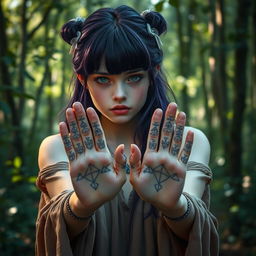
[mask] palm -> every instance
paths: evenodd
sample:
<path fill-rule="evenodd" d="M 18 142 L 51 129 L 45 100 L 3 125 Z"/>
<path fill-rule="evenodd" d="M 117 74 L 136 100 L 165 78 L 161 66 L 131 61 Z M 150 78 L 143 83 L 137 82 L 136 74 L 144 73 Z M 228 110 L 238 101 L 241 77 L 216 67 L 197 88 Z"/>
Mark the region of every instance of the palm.
<path fill-rule="evenodd" d="M 99 205 L 113 198 L 119 191 L 126 180 L 126 176 L 123 169 L 124 161 L 122 154 L 123 150 L 123 146 L 122 145 L 117 148 L 114 155 L 114 162 L 106 145 L 107 145 L 103 130 L 101 126 L 100 121 L 95 111 L 91 108 L 87 110 L 87 117 L 81 104 L 76 102 L 73 106 L 74 110 L 70 109 L 67 110 L 67 120 L 70 132 L 70 134 L 65 123 L 60 123 L 60 131 L 67 155 L 70 162 L 70 174 L 74 190 L 76 192 L 77 196 L 84 205 Z"/>
<path fill-rule="evenodd" d="M 162 208 L 169 208 L 175 206 L 179 199 L 183 189 L 186 172 L 186 165 L 191 149 L 193 138 L 193 134 L 189 132 L 184 146 L 181 150 L 181 145 L 185 120 L 184 114 L 179 114 L 176 121 L 176 126 L 174 130 L 174 125 L 176 110 L 176 106 L 170 104 L 166 112 L 165 119 L 162 130 L 160 135 L 160 124 L 162 116 L 162 112 L 160 110 L 156 110 L 153 116 L 149 133 L 147 147 L 142 163 L 132 164 L 137 167 L 133 171 L 131 177 L 131 181 L 135 189 L 142 199 Z M 136 162 L 136 153 L 139 160 L 140 154 L 139 149 L 134 149 L 134 154 L 130 160 Z"/>

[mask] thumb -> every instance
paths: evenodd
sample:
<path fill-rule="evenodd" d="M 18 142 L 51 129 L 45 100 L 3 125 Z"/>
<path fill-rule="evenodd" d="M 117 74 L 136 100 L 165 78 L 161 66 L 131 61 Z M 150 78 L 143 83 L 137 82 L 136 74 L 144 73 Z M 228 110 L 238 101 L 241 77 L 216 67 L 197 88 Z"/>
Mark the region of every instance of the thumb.
<path fill-rule="evenodd" d="M 116 149 L 114 153 L 114 168 L 117 174 L 117 175 L 121 172 L 119 171 L 123 171 L 125 172 L 127 168 L 127 158 L 125 154 L 124 153 L 124 144 L 120 144 Z"/>
<path fill-rule="evenodd" d="M 139 176 L 141 169 L 141 152 L 137 145 L 135 144 L 131 144 L 130 150 L 131 152 L 129 160 L 131 172 L 130 173 L 130 178 L 131 182 L 134 178 L 140 177 Z"/>

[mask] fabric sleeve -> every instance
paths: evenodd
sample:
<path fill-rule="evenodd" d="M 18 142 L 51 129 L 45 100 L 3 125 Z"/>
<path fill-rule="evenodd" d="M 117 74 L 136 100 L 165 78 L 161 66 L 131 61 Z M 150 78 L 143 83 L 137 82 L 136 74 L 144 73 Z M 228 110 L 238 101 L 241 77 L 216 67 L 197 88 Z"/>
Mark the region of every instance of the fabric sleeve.
<path fill-rule="evenodd" d="M 195 211 L 195 215 L 193 225 L 191 229 L 189 237 L 186 251 L 185 256 L 191 256 L 195 255 L 200 256 L 207 255 L 211 256 L 215 256 L 219 255 L 219 238 L 217 230 L 218 225 L 217 220 L 213 214 L 209 210 L 206 204 L 201 200 L 191 195 L 187 194 L 187 196 L 193 205 Z"/>
<path fill-rule="evenodd" d="M 39 211 L 37 220 L 36 225 L 36 234 L 35 255 L 39 256 L 44 255 L 69 256 L 73 255 L 71 247 L 70 242 L 66 228 L 65 220 L 63 214 L 63 207 L 70 191 L 64 191 L 61 194 L 49 200 Z M 43 198 L 40 199 L 43 200 Z"/>

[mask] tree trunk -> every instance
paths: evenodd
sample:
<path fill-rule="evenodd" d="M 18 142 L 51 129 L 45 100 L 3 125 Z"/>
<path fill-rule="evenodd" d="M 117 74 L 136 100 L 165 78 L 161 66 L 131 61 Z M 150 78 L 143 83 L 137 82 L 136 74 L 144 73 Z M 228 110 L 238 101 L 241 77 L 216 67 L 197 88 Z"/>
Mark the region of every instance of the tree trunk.
<path fill-rule="evenodd" d="M 19 113 L 14 100 L 13 93 L 13 89 L 10 72 L 7 64 L 4 60 L 8 51 L 8 39 L 6 33 L 6 24 L 4 15 L 2 7 L 2 2 L 0 2 L 0 29 L 1 33 L 0 48 L 0 63 L 1 83 L 4 87 L 3 92 L 8 105 L 11 111 L 11 117 L 9 118 L 5 112 L 5 120 L 10 121 L 14 129 L 13 132 L 13 141 L 12 146 L 10 149 L 10 159 L 12 159 L 16 154 L 21 157 L 23 156 L 23 147 L 22 138 L 20 132 L 21 128 L 20 127 L 20 120 L 18 114 Z"/>
<path fill-rule="evenodd" d="M 224 152 L 226 151 L 228 142 L 227 139 L 228 126 L 227 125 L 227 104 L 228 100 L 227 98 L 226 77 L 226 61 L 225 38 L 225 33 L 224 4 L 223 0 L 211 0 L 209 1 L 211 12 L 210 25 L 212 37 L 211 41 L 210 60 L 211 81 L 211 85 L 213 96 L 215 102 L 215 106 L 220 123 L 221 137 L 221 141 L 223 144 Z"/>
<path fill-rule="evenodd" d="M 234 192 L 230 198 L 230 207 L 234 205 L 239 203 L 242 192 L 242 171 L 243 163 L 242 165 L 243 146 L 242 140 L 244 117 L 247 83 L 247 59 L 248 47 L 247 43 L 248 27 L 248 23 L 251 5 L 251 0 L 238 0 L 237 13 L 235 24 L 236 26 L 236 42 L 237 46 L 235 52 L 235 68 L 234 89 L 233 112 L 234 113 L 231 126 L 230 137 L 229 149 L 228 154 L 228 159 L 229 175 L 231 179 L 230 185 Z M 231 225 L 230 229 L 232 234 L 237 237 L 239 236 L 242 223 L 237 213 L 236 214 L 231 215 Z"/>
<path fill-rule="evenodd" d="M 177 21 L 177 31 L 179 43 L 179 73 L 186 79 L 184 80 L 188 79 L 191 73 L 191 66 L 190 68 L 191 60 L 191 50 L 193 42 L 193 33 L 192 24 L 193 24 L 192 20 L 188 20 L 188 16 L 193 15 L 194 13 L 195 6 L 195 2 L 191 0 L 188 10 L 188 15 L 186 15 L 186 21 L 187 21 L 184 25 L 184 20 L 182 16 L 183 16 L 180 9 L 181 3 L 180 3 L 176 9 Z M 189 120 L 190 111 L 189 110 L 189 100 L 187 84 L 186 83 L 183 85 L 182 94 L 182 109 L 186 114 Z M 186 26 L 186 31 L 185 28 L 185 24 Z M 186 40 L 184 39 L 187 38 Z"/>
<path fill-rule="evenodd" d="M 18 75 L 18 87 L 21 94 L 25 93 L 25 74 L 26 70 L 25 66 L 26 64 L 27 44 L 28 35 L 27 32 L 27 23 L 28 21 L 26 17 L 26 13 L 28 0 L 23 0 L 21 14 L 21 47 L 19 68 Z M 25 101 L 24 97 L 20 97 L 19 102 L 19 121 L 21 122 L 23 115 L 25 103 Z"/>

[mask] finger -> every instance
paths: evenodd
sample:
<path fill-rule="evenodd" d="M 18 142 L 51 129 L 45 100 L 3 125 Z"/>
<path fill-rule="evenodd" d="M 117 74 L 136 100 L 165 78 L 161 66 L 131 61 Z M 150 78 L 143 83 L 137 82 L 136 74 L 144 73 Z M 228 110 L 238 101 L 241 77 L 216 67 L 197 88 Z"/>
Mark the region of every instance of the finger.
<path fill-rule="evenodd" d="M 194 133 L 192 131 L 188 131 L 186 138 L 185 143 L 180 155 L 179 159 L 182 163 L 186 165 L 189 159 L 191 153 L 194 137 Z"/>
<path fill-rule="evenodd" d="M 165 119 L 163 125 L 162 131 L 161 133 L 161 137 L 160 141 L 159 150 L 164 150 L 168 151 L 170 148 L 172 138 L 174 127 L 174 123 L 177 109 L 177 105 L 174 103 L 170 103 L 167 108 L 165 115 Z"/>
<path fill-rule="evenodd" d="M 162 110 L 160 109 L 156 109 L 153 114 L 151 121 L 151 123 L 149 132 L 148 136 L 146 152 L 151 151 L 157 151 L 159 138 L 159 133 L 162 116 Z"/>
<path fill-rule="evenodd" d="M 73 109 L 69 108 L 68 108 L 66 112 L 66 115 L 68 124 L 70 131 L 70 138 L 72 142 L 74 149 L 77 155 L 80 155 L 84 153 L 84 147 L 81 136 L 79 131 L 78 126 L 75 115 Z"/>
<path fill-rule="evenodd" d="M 138 178 L 141 171 L 141 152 L 137 145 L 133 144 L 131 144 L 130 151 L 131 152 L 129 160 L 130 168 L 130 182 L 133 184 L 134 179 Z"/>
<path fill-rule="evenodd" d="M 184 128 L 186 120 L 186 116 L 184 112 L 180 112 L 177 117 L 176 122 L 176 126 L 175 128 L 173 137 L 170 151 L 173 156 L 178 157 L 178 155 L 180 151 L 182 140 Z"/>
<path fill-rule="evenodd" d="M 79 102 L 75 102 L 73 105 L 73 107 L 75 111 L 76 118 L 78 123 L 78 125 L 82 139 L 84 145 L 87 150 L 89 150 L 93 149 L 94 145 L 94 143 L 91 129 L 84 109 L 81 103 Z"/>
<path fill-rule="evenodd" d="M 118 173 L 121 171 L 125 172 L 130 172 L 130 168 L 127 162 L 127 158 L 125 154 L 124 153 L 124 144 L 120 144 L 116 149 L 114 153 L 114 168 L 117 174 Z"/>
<path fill-rule="evenodd" d="M 71 141 L 68 130 L 67 126 L 65 122 L 61 122 L 59 125 L 59 129 L 64 146 L 66 153 L 70 162 L 74 161 L 76 158 L 76 154 Z"/>
<path fill-rule="evenodd" d="M 102 127 L 98 116 L 95 110 L 91 107 L 86 110 L 86 111 L 89 121 L 91 125 L 94 139 L 96 149 L 99 151 L 108 151 L 107 147 L 106 146 L 106 141 Z"/>

